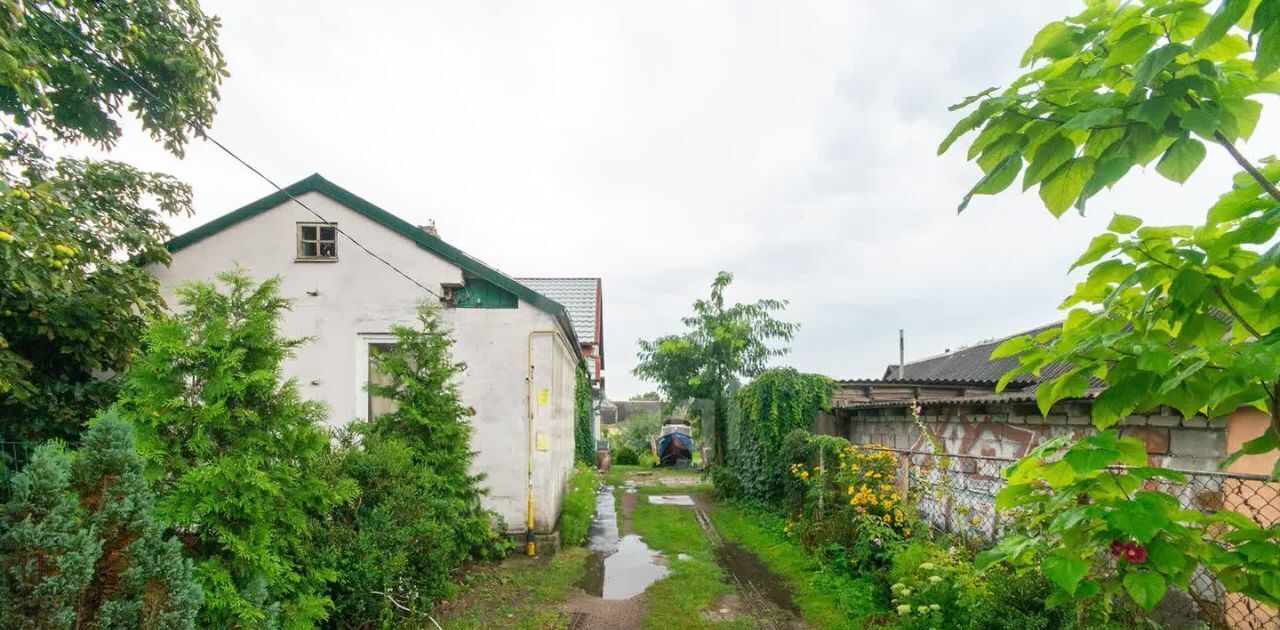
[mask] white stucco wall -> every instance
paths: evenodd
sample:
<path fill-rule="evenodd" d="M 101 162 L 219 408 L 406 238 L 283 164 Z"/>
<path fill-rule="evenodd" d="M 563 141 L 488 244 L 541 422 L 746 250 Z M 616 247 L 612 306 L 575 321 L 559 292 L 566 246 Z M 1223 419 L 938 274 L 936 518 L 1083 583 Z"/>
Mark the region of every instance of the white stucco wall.
<path fill-rule="evenodd" d="M 363 390 L 368 341 L 377 341 L 396 324 L 414 324 L 417 304 L 428 294 L 339 235 L 337 262 L 295 262 L 296 222 L 316 222 L 316 218 L 292 201 L 239 223 L 176 252 L 169 267 L 152 267 L 171 306 L 176 307 L 175 287 L 187 281 L 212 279 L 216 274 L 240 265 L 258 280 L 280 275 L 282 293 L 295 302 L 282 324 L 283 335 L 312 338 L 285 365 L 286 376 L 296 379 L 303 396 L 326 404 L 330 426 L 340 426 L 366 413 L 367 399 Z M 486 474 L 486 507 L 503 516 L 510 531 L 525 531 L 529 440 L 527 395 L 533 397 L 535 433 L 546 434 L 548 451 L 534 451 L 535 531 L 550 531 L 555 525 L 573 457 L 573 383 L 576 358 L 552 314 L 521 300 L 516 309 L 446 309 L 442 316 L 455 335 L 454 357 L 468 365 L 459 385 L 465 403 L 477 409 L 473 421 L 474 472 Z M 314 191 L 300 197 L 306 204 L 426 286 L 438 291 L 441 283 L 462 283 L 462 270 L 402 236 Z M 534 387 L 528 390 L 525 380 L 532 347 Z M 547 405 L 538 405 L 537 389 L 548 388 Z M 553 331 L 549 334 L 530 336 L 532 331 Z"/>

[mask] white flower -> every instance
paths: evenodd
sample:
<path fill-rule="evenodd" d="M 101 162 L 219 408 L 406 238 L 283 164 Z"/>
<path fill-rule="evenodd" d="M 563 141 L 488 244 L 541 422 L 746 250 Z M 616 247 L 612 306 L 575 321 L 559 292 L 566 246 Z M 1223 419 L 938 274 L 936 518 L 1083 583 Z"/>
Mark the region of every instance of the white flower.
<path fill-rule="evenodd" d="M 925 571 L 932 571 L 936 569 L 936 565 L 929 562 L 920 564 L 919 568 Z"/>
<path fill-rule="evenodd" d="M 935 575 L 928 578 L 929 582 L 930 582 L 935 584 L 942 581 L 942 577 Z"/>
<path fill-rule="evenodd" d="M 906 615 L 910 613 L 911 609 L 910 605 L 904 605 L 897 606 L 897 611 L 899 615 Z"/>
<path fill-rule="evenodd" d="M 940 605 L 936 604 L 931 604 L 930 606 L 929 604 L 929 609 L 933 611 L 939 611 L 940 609 Z"/>
<path fill-rule="evenodd" d="M 929 607 L 923 606 L 919 606 L 917 609 L 918 612 L 922 614 L 926 614 L 930 611 Z"/>

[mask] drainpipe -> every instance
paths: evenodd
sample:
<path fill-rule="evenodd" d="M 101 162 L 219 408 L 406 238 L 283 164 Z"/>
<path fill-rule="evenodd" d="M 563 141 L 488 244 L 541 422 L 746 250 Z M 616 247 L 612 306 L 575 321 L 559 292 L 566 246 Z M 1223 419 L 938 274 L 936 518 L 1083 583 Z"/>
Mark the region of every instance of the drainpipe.
<path fill-rule="evenodd" d="M 536 552 L 534 530 L 534 496 L 533 459 L 535 448 L 534 413 L 534 396 L 533 387 L 534 365 L 532 355 L 532 346 L 535 335 L 559 335 L 558 331 L 552 330 L 536 330 L 529 333 L 527 341 L 527 368 L 525 386 L 528 437 L 527 452 L 527 505 L 526 528 L 526 555 L 534 556 Z"/>

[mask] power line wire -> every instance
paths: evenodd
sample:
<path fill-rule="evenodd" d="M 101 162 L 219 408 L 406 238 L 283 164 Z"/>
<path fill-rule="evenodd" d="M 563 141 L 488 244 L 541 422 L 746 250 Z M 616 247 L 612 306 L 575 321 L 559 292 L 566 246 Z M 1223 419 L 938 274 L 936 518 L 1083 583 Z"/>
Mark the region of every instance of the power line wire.
<path fill-rule="evenodd" d="M 58 21 L 39 11 L 32 10 L 32 14 L 47 18 L 49 23 L 84 45 L 87 50 L 98 57 L 98 61 L 118 73 L 142 92 L 158 102 L 172 113 L 177 114 L 194 129 L 196 134 L 208 141 L 295 203 L 309 212 L 322 222 L 347 238 L 350 242 L 418 287 L 439 299 L 445 299 L 441 295 L 432 290 L 386 259 L 367 247 L 351 235 L 310 207 L 246 160 L 208 133 L 204 126 L 180 113 L 125 70 L 117 66 L 110 60 L 94 49 L 92 44 L 78 33 L 69 29 Z"/>

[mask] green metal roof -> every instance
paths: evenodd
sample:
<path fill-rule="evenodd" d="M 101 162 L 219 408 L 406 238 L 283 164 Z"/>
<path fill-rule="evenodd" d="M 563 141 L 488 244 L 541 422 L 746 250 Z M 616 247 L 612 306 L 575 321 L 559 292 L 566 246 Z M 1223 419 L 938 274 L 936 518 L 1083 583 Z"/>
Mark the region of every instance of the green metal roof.
<path fill-rule="evenodd" d="M 317 174 L 312 175 L 176 237 L 165 243 L 169 252 L 177 252 L 240 222 L 288 202 L 290 198 L 313 192 L 322 194 L 417 244 L 421 248 L 446 260 L 470 274 L 483 279 L 511 293 L 554 316 L 575 350 L 580 346 L 565 307 L 481 262 L 453 246 Z M 580 352 L 577 357 L 579 363 L 584 362 Z"/>

